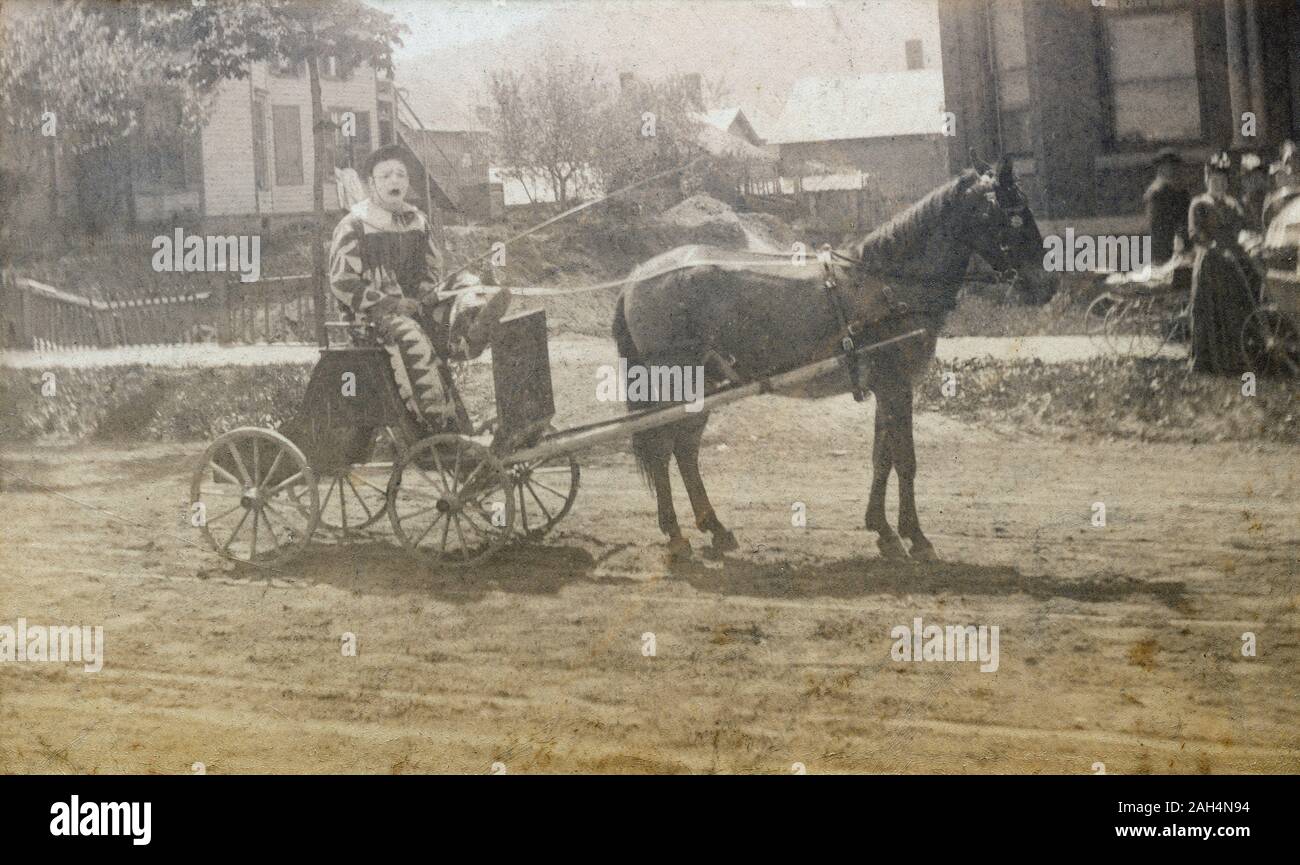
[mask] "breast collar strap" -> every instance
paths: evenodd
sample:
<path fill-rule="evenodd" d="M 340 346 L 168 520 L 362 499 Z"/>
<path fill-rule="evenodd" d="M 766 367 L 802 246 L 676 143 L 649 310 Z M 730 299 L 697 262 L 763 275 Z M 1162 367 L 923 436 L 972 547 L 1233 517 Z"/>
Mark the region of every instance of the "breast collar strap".
<path fill-rule="evenodd" d="M 833 258 L 837 257 L 851 261 L 826 245 L 821 248 L 821 259 L 824 273 L 823 286 L 832 309 L 836 317 L 840 334 L 839 349 L 842 360 L 848 369 L 854 401 L 861 402 L 865 400 L 865 392 L 861 382 L 861 372 L 855 339 L 861 332 L 861 325 L 849 321 L 846 312 L 846 305 L 835 276 Z"/>

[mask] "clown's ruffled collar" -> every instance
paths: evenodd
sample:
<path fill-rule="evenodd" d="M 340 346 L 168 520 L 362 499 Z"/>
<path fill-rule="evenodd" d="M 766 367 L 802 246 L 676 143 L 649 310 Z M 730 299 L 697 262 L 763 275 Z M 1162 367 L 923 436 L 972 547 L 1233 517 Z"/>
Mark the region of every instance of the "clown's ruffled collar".
<path fill-rule="evenodd" d="M 350 213 L 372 228 L 378 231 L 398 232 L 421 229 L 421 212 L 412 205 L 404 203 L 404 209 L 396 212 L 385 209 L 368 198 L 352 206 Z"/>

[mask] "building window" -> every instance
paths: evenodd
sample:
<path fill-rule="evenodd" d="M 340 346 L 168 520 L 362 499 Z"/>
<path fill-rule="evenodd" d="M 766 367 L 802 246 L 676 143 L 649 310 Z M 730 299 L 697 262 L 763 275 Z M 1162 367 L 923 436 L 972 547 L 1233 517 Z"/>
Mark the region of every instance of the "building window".
<path fill-rule="evenodd" d="M 1103 16 L 1104 39 L 1111 110 L 1112 138 L 1116 145 L 1145 145 L 1153 143 L 1200 140 L 1202 134 L 1200 100 L 1196 59 L 1195 18 L 1191 8 L 1155 14 L 1107 14 Z"/>
<path fill-rule="evenodd" d="M 271 63 L 270 69 L 273 74 L 279 77 L 299 78 L 303 77 L 305 70 L 305 62 L 301 60 L 296 60 L 292 61 L 284 59 L 277 59 Z"/>
<path fill-rule="evenodd" d="M 1030 116 L 1028 70 L 1023 0 L 991 0 L 989 26 L 995 64 L 999 120 L 999 144 L 1003 155 L 1028 155 L 1034 151 Z"/>
<path fill-rule="evenodd" d="M 277 186 L 299 186 L 303 184 L 303 154 L 299 107 L 295 106 L 272 105 L 272 124 L 274 152 L 275 180 Z"/>
<path fill-rule="evenodd" d="M 330 108 L 329 113 L 334 135 L 327 137 L 327 164 L 331 164 L 336 168 L 357 168 L 372 150 L 370 126 L 370 114 L 366 111 L 355 111 L 345 108 Z M 345 115 L 350 112 L 354 118 L 352 135 L 347 135 L 344 127 Z"/>
<path fill-rule="evenodd" d="M 187 188 L 186 156 L 185 152 L 187 137 L 182 131 L 182 110 L 179 100 L 170 96 L 159 96 L 146 102 L 142 114 L 136 164 L 136 178 L 143 187 L 159 190 L 183 190 Z"/>
<path fill-rule="evenodd" d="M 924 68 L 924 59 L 922 43 L 920 39 L 912 39 L 905 42 L 906 65 L 908 70 L 916 70 Z"/>
<path fill-rule="evenodd" d="M 258 93 L 252 100 L 252 127 L 254 170 L 257 189 L 265 191 L 270 188 L 267 160 L 266 114 L 267 106 L 265 94 Z"/>
<path fill-rule="evenodd" d="M 351 78 L 351 72 L 344 73 L 338 58 L 336 55 L 328 55 L 319 59 L 318 68 L 320 75 L 324 78 L 346 81 Z"/>
<path fill-rule="evenodd" d="M 392 118 L 393 114 L 393 102 L 385 100 L 379 100 L 377 104 L 378 142 L 379 146 L 386 146 L 394 143 L 393 129 L 394 125 Z"/>

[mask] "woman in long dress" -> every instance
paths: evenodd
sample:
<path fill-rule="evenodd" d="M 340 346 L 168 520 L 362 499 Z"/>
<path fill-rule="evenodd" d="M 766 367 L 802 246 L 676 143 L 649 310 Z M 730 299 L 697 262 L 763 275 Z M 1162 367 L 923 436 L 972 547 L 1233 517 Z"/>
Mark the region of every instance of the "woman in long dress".
<path fill-rule="evenodd" d="M 1249 225 L 1242 207 L 1227 191 L 1230 159 L 1226 153 L 1216 153 L 1207 163 L 1205 169 L 1206 191 L 1192 200 L 1189 212 L 1189 236 L 1197 249 L 1193 267 L 1191 309 L 1192 342 L 1191 346 L 1192 368 L 1196 371 L 1227 374 L 1240 372 L 1245 366 L 1240 347 L 1240 335 L 1246 318 L 1254 308 L 1255 279 L 1252 266 L 1238 242 L 1238 234 Z"/>

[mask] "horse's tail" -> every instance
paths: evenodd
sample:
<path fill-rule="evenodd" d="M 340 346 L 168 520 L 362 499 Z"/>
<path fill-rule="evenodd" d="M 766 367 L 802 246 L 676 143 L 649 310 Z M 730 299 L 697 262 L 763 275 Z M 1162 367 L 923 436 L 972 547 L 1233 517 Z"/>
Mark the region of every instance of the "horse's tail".
<path fill-rule="evenodd" d="M 629 368 L 639 364 L 640 360 L 635 342 L 628 327 L 625 312 L 625 293 L 621 293 L 617 301 L 612 330 L 620 358 L 625 359 Z M 651 430 L 643 433 L 633 433 L 632 438 L 632 450 L 637 462 L 640 475 L 647 486 L 653 488 L 650 467 L 649 436 L 659 430 Z M 633 410 L 633 405 L 625 400 L 625 406 L 629 412 Z"/>

